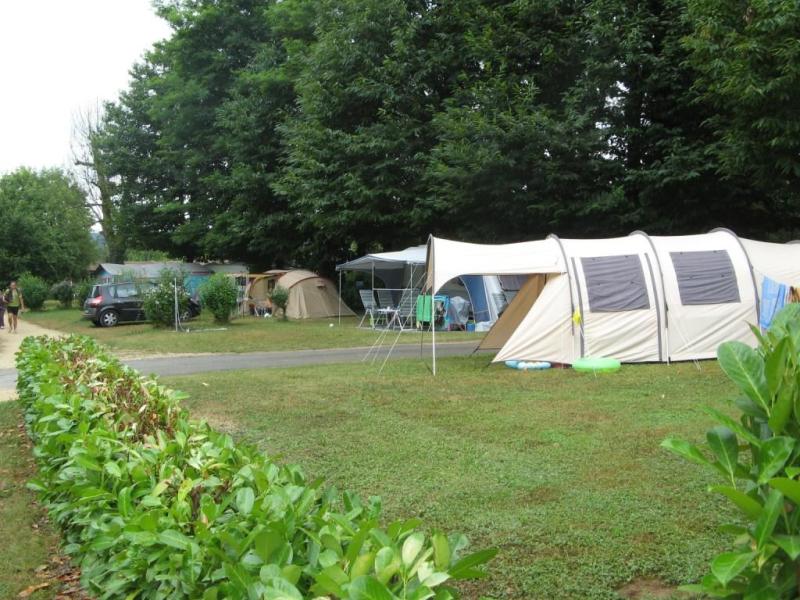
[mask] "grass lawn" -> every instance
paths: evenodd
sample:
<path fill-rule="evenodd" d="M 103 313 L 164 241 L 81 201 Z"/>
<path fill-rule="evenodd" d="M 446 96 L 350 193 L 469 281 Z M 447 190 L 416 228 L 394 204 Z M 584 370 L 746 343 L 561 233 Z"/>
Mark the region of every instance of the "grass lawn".
<path fill-rule="evenodd" d="M 301 321 L 287 321 L 250 317 L 236 319 L 220 331 L 208 312 L 188 324 L 189 333 L 176 333 L 171 330 L 159 330 L 148 324 L 126 324 L 111 328 L 100 328 L 81 318 L 79 309 L 63 309 L 50 307 L 44 311 L 24 313 L 24 318 L 36 324 L 68 333 L 78 333 L 92 336 L 113 350 L 140 353 L 184 353 L 239 352 L 294 350 L 368 346 L 374 343 L 378 334 L 372 330 L 356 328 L 359 318 L 343 318 L 340 326 L 337 318 Z M 448 332 L 437 334 L 437 342 L 478 340 L 484 335 L 479 333 Z M 403 333 L 399 343 L 420 343 L 420 333 Z M 386 340 L 393 340 L 396 334 L 390 333 Z M 425 334 L 427 340 L 431 334 Z"/>
<path fill-rule="evenodd" d="M 467 533 L 475 547 L 498 546 L 501 552 L 491 567 L 492 578 L 464 587 L 468 599 L 484 594 L 498 598 L 619 598 L 617 591 L 630 582 L 659 592 L 700 578 L 713 555 L 731 542 L 715 528 L 731 515 L 723 501 L 705 492 L 708 484 L 716 481 L 713 475 L 658 448 L 668 434 L 700 441 L 712 421 L 700 408 L 705 405 L 724 407 L 734 391 L 715 363 L 625 366 L 619 373 L 595 377 L 566 370 L 525 373 L 499 366 L 483 369 L 484 359 L 442 359 L 440 375 L 433 379 L 420 361 L 398 361 L 380 375 L 360 364 L 275 370 L 244 371 L 165 379 L 170 385 L 192 393 L 186 405 L 197 416 L 288 461 L 302 465 L 309 475 L 322 476 L 338 487 L 382 496 L 386 517 L 421 516 L 430 526 Z"/>
<path fill-rule="evenodd" d="M 35 569 L 46 563 L 57 542 L 57 538 L 51 531 L 42 511 L 34 502 L 34 494 L 25 488 L 26 483 L 34 474 L 34 465 L 31 451 L 18 431 L 18 425 L 21 421 L 21 412 L 16 402 L 2 402 L 0 406 L 0 539 L 2 543 L 0 566 L 0 598 L 16 598 L 20 591 L 45 581 Z M 33 593 L 30 598 L 52 598 L 55 592 L 49 587 Z"/>

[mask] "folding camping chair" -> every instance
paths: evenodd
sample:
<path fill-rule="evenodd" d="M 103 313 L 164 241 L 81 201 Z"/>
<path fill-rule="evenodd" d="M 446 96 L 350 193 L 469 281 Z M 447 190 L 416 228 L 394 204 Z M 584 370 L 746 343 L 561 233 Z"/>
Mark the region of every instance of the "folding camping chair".
<path fill-rule="evenodd" d="M 508 304 L 506 296 L 503 292 L 494 292 L 496 293 L 491 293 L 492 299 L 495 305 L 498 316 L 504 311 Z"/>
<path fill-rule="evenodd" d="M 416 303 L 420 290 L 417 288 L 407 288 L 403 290 L 400 301 L 397 307 L 393 320 L 398 323 L 401 331 L 406 328 L 412 328 L 416 309 Z"/>
<path fill-rule="evenodd" d="M 360 298 L 365 311 L 364 315 L 359 323 L 358 327 L 362 326 L 365 320 L 369 315 L 371 327 L 374 327 L 376 309 L 377 311 L 377 306 L 374 295 L 374 290 L 370 289 L 369 290 L 361 289 L 359 292 Z"/>
<path fill-rule="evenodd" d="M 394 318 L 397 312 L 392 295 L 391 290 L 383 288 L 385 289 L 377 289 L 378 306 L 376 313 L 384 318 L 387 327 Z"/>

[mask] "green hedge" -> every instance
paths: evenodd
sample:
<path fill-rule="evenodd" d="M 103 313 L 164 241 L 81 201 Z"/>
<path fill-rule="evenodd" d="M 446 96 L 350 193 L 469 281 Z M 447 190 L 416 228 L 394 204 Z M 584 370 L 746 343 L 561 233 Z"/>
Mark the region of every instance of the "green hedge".
<path fill-rule="evenodd" d="M 418 519 L 394 522 L 384 529 L 379 526 L 380 499 L 373 497 L 364 503 L 358 496 L 308 481 L 298 467 L 277 464 L 253 447 L 237 443 L 203 423 L 192 422 L 178 404 L 184 396 L 120 364 L 89 338 L 73 336 L 62 340 L 27 338 L 18 357 L 18 389 L 39 469 L 39 478 L 31 483 L 62 530 L 66 549 L 81 565 L 83 585 L 97 598 L 229 598 L 282 600 L 323 597 L 359 600 L 457 598 L 457 592 L 445 584 L 451 581 L 485 576 L 479 567 L 495 554 L 492 549 L 461 557 L 466 541 L 462 535 L 422 534 Z"/>

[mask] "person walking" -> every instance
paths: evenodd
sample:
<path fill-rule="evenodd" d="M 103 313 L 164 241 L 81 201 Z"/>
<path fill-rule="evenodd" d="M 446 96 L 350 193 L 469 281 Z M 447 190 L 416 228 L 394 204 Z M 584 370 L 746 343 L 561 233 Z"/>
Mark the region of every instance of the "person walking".
<path fill-rule="evenodd" d="M 25 310 L 24 301 L 22 290 L 17 287 L 16 281 L 11 281 L 9 287 L 4 294 L 4 298 L 6 302 L 6 310 L 8 314 L 9 333 L 16 333 L 17 329 L 19 312 Z"/>
<path fill-rule="evenodd" d="M 5 318 L 6 308 L 7 304 L 5 298 L 5 294 L 0 294 L 0 330 L 5 329 Z"/>

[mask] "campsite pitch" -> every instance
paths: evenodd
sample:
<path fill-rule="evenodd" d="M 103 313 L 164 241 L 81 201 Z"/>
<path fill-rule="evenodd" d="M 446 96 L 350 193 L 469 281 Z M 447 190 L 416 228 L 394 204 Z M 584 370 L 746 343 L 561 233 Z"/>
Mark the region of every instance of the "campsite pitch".
<path fill-rule="evenodd" d="M 498 546 L 501 553 L 490 567 L 491 577 L 466 589 L 466 598 L 622 598 L 672 597 L 678 584 L 694 581 L 707 571 L 708 561 L 730 541 L 715 528 L 730 515 L 724 502 L 705 492 L 714 477 L 659 448 L 660 441 L 671 434 L 699 442 L 711 420 L 701 409 L 705 404 L 724 410 L 734 391 L 715 363 L 625 366 L 618 373 L 596 376 L 564 370 L 525 373 L 499 366 L 484 369 L 486 358 L 441 360 L 439 375 L 434 379 L 421 361 L 396 361 L 381 374 L 365 365 L 335 365 L 304 368 L 230 372 L 163 380 L 192 394 L 186 405 L 195 415 L 290 462 L 300 463 L 310 475 L 320 475 L 341 488 L 383 497 L 387 517 L 420 515 L 434 527 L 466 533 L 477 547 Z"/>

